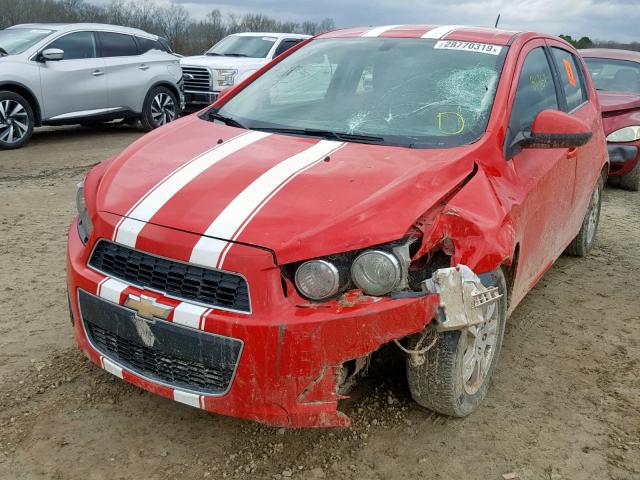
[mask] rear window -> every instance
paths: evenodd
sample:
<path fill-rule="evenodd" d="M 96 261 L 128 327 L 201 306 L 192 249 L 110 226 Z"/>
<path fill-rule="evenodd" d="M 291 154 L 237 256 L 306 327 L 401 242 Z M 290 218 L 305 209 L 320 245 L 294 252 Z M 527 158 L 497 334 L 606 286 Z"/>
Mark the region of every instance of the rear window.
<path fill-rule="evenodd" d="M 142 54 L 146 53 L 152 50 L 162 51 L 166 51 L 165 47 L 159 40 L 155 40 L 141 37 L 136 37 L 137 42 L 139 47 L 139 53 Z"/>
<path fill-rule="evenodd" d="M 559 73 L 561 84 L 565 94 L 568 110 L 570 111 L 575 109 L 585 102 L 588 98 L 584 87 L 583 74 L 582 70 L 574 55 L 568 51 L 558 48 L 552 48 L 552 53 L 556 63 Z"/>
<path fill-rule="evenodd" d="M 138 48 L 133 36 L 129 35 L 107 32 L 99 32 L 101 57 L 138 56 Z"/>
<path fill-rule="evenodd" d="M 594 84 L 598 90 L 627 92 L 640 93 L 640 63 L 630 61 L 601 58 L 585 58 L 585 61 L 590 71 Z"/>

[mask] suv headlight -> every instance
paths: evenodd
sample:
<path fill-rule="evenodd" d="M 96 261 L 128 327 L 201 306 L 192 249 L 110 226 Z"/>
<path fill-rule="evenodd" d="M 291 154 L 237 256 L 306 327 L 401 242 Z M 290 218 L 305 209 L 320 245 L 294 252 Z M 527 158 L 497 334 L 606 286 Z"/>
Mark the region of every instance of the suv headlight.
<path fill-rule="evenodd" d="M 403 270 L 401 262 L 393 253 L 381 250 L 367 250 L 357 256 L 351 267 L 351 274 L 353 282 L 368 295 L 379 296 L 389 293 L 399 286 L 403 277 Z"/>
<path fill-rule="evenodd" d="M 630 142 L 640 140 L 640 126 L 628 126 L 615 131 L 609 134 L 606 138 L 607 141 L 612 142 Z"/>
<path fill-rule="evenodd" d="M 217 85 L 222 87 L 234 85 L 235 79 L 236 73 L 237 75 L 237 70 L 233 69 L 215 69 L 218 78 L 216 81 Z"/>
<path fill-rule="evenodd" d="M 86 204 L 84 193 L 84 182 L 77 183 L 76 198 L 76 202 L 78 213 L 78 221 L 77 223 L 78 233 L 83 244 L 86 244 L 92 232 L 93 227 Z"/>

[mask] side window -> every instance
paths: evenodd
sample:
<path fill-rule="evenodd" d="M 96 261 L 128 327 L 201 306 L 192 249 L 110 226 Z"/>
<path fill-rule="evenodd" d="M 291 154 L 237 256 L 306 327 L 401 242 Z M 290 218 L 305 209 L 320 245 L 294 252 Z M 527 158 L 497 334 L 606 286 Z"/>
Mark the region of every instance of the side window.
<path fill-rule="evenodd" d="M 97 32 L 100 40 L 100 57 L 110 57 L 133 56 L 138 55 L 138 47 L 132 35 L 107 32 Z"/>
<path fill-rule="evenodd" d="M 564 91 L 567 103 L 568 110 L 571 111 L 579 106 L 588 99 L 586 90 L 583 84 L 584 74 L 573 54 L 565 50 L 558 48 L 552 48 L 552 53 L 557 66 L 562 87 Z"/>
<path fill-rule="evenodd" d="M 64 55 L 63 60 L 85 59 L 96 58 L 96 44 L 94 34 L 91 32 L 75 32 L 56 39 L 45 48 L 52 48 L 64 50 Z"/>
<path fill-rule="evenodd" d="M 141 37 L 135 37 L 138 44 L 139 50 L 139 54 L 144 54 L 151 50 L 166 51 L 166 49 L 159 41 Z"/>
<path fill-rule="evenodd" d="M 278 46 L 274 54 L 274 58 L 285 52 L 294 46 L 301 42 L 301 40 L 293 39 L 284 39 Z"/>
<path fill-rule="evenodd" d="M 551 69 L 543 48 L 536 48 L 529 53 L 523 65 L 518 84 L 509 124 L 510 136 L 509 143 L 517 133 L 524 131 L 530 131 L 533 122 L 537 114 L 546 109 L 559 109 L 559 105 Z"/>

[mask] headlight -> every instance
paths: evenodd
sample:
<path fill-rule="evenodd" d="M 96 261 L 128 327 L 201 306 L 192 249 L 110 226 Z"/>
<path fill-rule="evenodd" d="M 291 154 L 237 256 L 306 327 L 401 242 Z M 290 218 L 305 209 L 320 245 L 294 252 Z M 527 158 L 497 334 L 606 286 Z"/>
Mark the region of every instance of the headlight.
<path fill-rule="evenodd" d="M 214 69 L 218 77 L 217 81 L 217 85 L 222 87 L 234 85 L 235 77 L 238 71 L 234 69 Z"/>
<path fill-rule="evenodd" d="M 607 141 L 612 142 L 629 142 L 633 141 L 640 140 L 640 126 L 630 126 L 617 130 L 609 134 L 606 138 Z"/>
<path fill-rule="evenodd" d="M 318 301 L 327 299 L 337 294 L 340 288 L 340 274 L 338 268 L 333 264 L 325 260 L 310 260 L 300 265 L 295 273 L 295 284 L 301 294 L 310 299 Z"/>
<path fill-rule="evenodd" d="M 78 233 L 83 243 L 86 244 L 93 230 L 93 226 L 86 205 L 84 193 L 84 182 L 77 183 L 76 202 L 78 213 Z"/>
<path fill-rule="evenodd" d="M 368 295 L 379 296 L 389 293 L 400 285 L 403 277 L 403 272 L 400 260 L 392 253 L 381 250 L 368 250 L 357 256 L 351 267 L 351 274 L 353 282 Z"/>

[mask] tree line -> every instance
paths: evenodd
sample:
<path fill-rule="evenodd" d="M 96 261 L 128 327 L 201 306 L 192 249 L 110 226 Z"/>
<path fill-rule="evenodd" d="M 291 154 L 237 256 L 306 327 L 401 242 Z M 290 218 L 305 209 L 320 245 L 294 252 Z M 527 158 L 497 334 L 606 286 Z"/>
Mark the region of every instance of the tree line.
<path fill-rule="evenodd" d="M 623 49 L 628 50 L 640 51 L 640 42 L 623 43 L 614 41 L 591 40 L 588 36 L 584 36 L 579 39 L 575 39 L 568 35 L 561 35 L 559 37 L 570 43 L 577 49 L 598 48 Z"/>
<path fill-rule="evenodd" d="M 293 33 L 315 34 L 334 29 L 334 21 L 328 18 L 318 22 L 292 22 L 276 20 L 260 13 L 239 15 L 224 15 L 216 8 L 202 19 L 194 19 L 184 7 L 173 4 L 159 4 L 151 0 L 115 0 L 105 5 L 96 5 L 83 0 L 0 0 L 0 29 L 21 23 L 84 22 L 106 23 L 137 28 L 166 38 L 176 52 L 187 55 L 199 53 L 206 49 L 229 34 L 246 31 L 288 32 Z"/>

